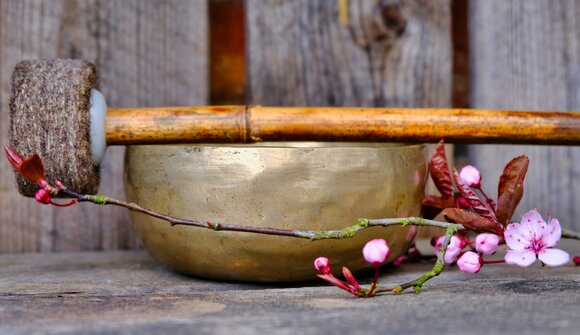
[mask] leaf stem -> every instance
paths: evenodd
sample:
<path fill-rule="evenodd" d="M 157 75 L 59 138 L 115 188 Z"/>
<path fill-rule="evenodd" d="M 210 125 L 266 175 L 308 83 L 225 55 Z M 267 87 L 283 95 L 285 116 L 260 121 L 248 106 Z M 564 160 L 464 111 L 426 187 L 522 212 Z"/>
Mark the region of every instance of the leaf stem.
<path fill-rule="evenodd" d="M 495 205 L 492 199 L 486 194 L 480 184 L 476 189 L 480 191 L 481 195 L 484 197 L 487 204 L 489 208 L 492 212 L 497 215 Z"/>
<path fill-rule="evenodd" d="M 571 239 L 580 240 L 580 233 L 567 229 L 563 228 L 561 237 L 564 238 Z"/>

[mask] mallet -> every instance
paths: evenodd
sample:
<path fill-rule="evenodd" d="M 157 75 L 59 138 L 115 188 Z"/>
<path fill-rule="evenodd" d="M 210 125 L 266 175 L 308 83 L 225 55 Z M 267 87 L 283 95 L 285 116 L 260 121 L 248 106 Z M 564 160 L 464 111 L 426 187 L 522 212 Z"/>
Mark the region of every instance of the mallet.
<path fill-rule="evenodd" d="M 245 143 L 263 141 L 351 141 L 436 142 L 442 138 L 451 143 L 523 143 L 576 145 L 580 143 L 580 112 L 526 112 L 456 109 L 364 108 L 227 106 L 203 107 L 108 108 L 102 95 L 95 90 L 96 72 L 94 65 L 82 60 L 34 60 L 21 62 L 16 66 L 12 79 L 10 145 L 23 155 L 38 153 L 44 162 L 48 179 L 57 179 L 78 192 L 92 194 L 97 191 L 99 178 L 99 165 L 107 145 L 190 143 Z M 20 193 L 33 197 L 37 187 L 19 177 L 18 182 Z"/>

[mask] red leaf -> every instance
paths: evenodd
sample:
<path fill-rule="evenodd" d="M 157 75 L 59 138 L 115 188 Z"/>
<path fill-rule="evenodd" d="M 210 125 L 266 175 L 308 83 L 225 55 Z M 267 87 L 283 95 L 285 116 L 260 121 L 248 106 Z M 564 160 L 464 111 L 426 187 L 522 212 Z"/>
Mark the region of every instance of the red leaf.
<path fill-rule="evenodd" d="M 24 160 L 24 159 L 20 154 L 13 150 L 7 145 L 4 145 L 5 152 L 8 160 L 16 172 L 20 173 L 21 169 L 21 165 Z"/>
<path fill-rule="evenodd" d="M 432 178 L 436 187 L 441 194 L 441 198 L 445 199 L 449 198 L 453 199 L 453 187 L 451 179 L 447 157 L 446 157 L 444 141 L 442 139 L 437 145 L 434 152 L 432 157 L 429 163 L 429 171 Z"/>
<path fill-rule="evenodd" d="M 502 236 L 503 236 L 503 233 L 498 225 L 488 219 L 481 216 L 476 213 L 467 210 L 456 208 L 448 208 L 443 210 L 441 214 L 449 221 L 461 224 L 467 228 L 475 231 L 479 233 L 483 232 L 487 232 Z"/>
<path fill-rule="evenodd" d="M 348 268 L 344 267 L 342 267 L 342 271 L 345 278 L 355 289 L 359 289 L 360 287 L 359 283 L 356 280 L 352 273 Z"/>
<path fill-rule="evenodd" d="M 9 146 L 5 145 L 5 150 L 7 157 L 9 161 L 13 167 L 13 169 L 24 177 L 32 182 L 37 183 L 41 181 L 46 180 L 44 168 L 42 162 L 40 158 L 36 153 L 32 155 L 26 159 L 25 159 L 18 153 L 10 148 Z"/>
<path fill-rule="evenodd" d="M 28 158 L 22 163 L 21 168 L 21 172 L 22 176 L 35 183 L 46 180 L 44 168 L 42 162 L 40 158 L 37 154 L 34 154 Z"/>
<path fill-rule="evenodd" d="M 529 165 L 529 159 L 525 156 L 520 156 L 511 160 L 505 167 L 498 186 L 498 195 L 497 216 L 500 224 L 504 226 L 508 224 L 522 198 L 524 188 L 523 184 Z"/>
<path fill-rule="evenodd" d="M 493 211 L 484 204 L 484 203 L 470 187 L 462 181 L 456 169 L 454 167 L 453 172 L 454 178 L 457 188 L 460 193 L 465 199 L 476 213 L 483 217 L 488 219 L 493 222 L 497 224 L 498 222 L 496 217 Z"/>
<path fill-rule="evenodd" d="M 422 205 L 440 209 L 446 208 L 455 206 L 454 205 L 454 203 L 453 198 L 445 198 L 437 196 L 432 195 L 428 195 L 423 197 L 422 201 Z"/>

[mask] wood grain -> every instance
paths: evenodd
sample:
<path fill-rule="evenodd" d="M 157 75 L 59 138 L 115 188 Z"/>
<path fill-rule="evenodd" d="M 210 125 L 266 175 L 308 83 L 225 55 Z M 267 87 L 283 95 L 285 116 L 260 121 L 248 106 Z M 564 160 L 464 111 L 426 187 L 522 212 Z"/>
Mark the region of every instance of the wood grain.
<path fill-rule="evenodd" d="M 2 108 L 0 131 L 0 141 L 7 144 L 9 81 L 14 64 L 23 59 L 50 58 L 84 58 L 96 64 L 100 74 L 101 90 L 111 106 L 150 106 L 207 104 L 207 4 L 204 0 L 173 1 L 107 1 L 87 0 L 79 1 L 65 0 L 45 1 L 25 0 L 21 1 L 0 1 L 0 101 Z M 132 248 L 138 245 L 128 224 L 128 216 L 123 210 L 82 205 L 56 210 L 20 196 L 16 191 L 12 174 L 5 159 L 0 159 L 0 252 L 60 251 L 67 250 L 91 250 Z M 123 197 L 122 166 L 123 148 L 110 148 L 102 165 L 101 192 L 116 197 Z"/>
<path fill-rule="evenodd" d="M 292 106 L 331 106 L 450 107 L 451 82 L 450 2 L 446 0 L 426 1 L 409 0 L 401 1 L 355 0 L 347 1 L 347 24 L 341 23 L 337 1 L 275 1 L 249 0 L 247 4 L 248 40 L 249 102 L 253 104 Z"/>
<path fill-rule="evenodd" d="M 479 108 L 548 110 L 580 110 L 580 19 L 580 3 L 573 1 L 495 1 L 470 1 L 470 24 L 472 84 L 472 107 Z M 498 177 L 506 163 L 514 156 L 525 154 L 530 157 L 530 166 L 525 183 L 524 198 L 514 219 L 525 211 L 536 208 L 542 212 L 550 211 L 564 226 L 574 229 L 580 229 L 580 209 L 578 197 L 580 190 L 580 147 L 496 146 L 478 146 L 470 148 L 470 159 L 484 173 L 484 188 L 495 198 Z"/>
<path fill-rule="evenodd" d="M 530 268 L 502 265 L 488 265 L 475 277 L 455 269 L 448 269 L 435 279 L 426 283 L 421 294 L 385 295 L 370 299 L 356 299 L 344 292 L 321 281 L 296 284 L 270 285 L 218 282 L 183 276 L 161 267 L 142 251 L 96 252 L 13 255 L 0 255 L 0 331 L 3 335 L 34 334 L 294 334 L 456 334 L 468 329 L 470 334 L 575 334 L 580 326 L 577 309 L 580 297 L 578 271 L 573 265 L 554 268 L 543 268 L 537 263 Z M 428 261 L 384 270 L 379 281 L 382 286 L 400 283 L 417 277 L 432 266 Z M 579 243 L 563 244 L 562 248 L 580 253 Z M 444 315 L 450 306 L 462 306 L 454 311 L 453 321 Z M 366 285 L 372 280 L 368 276 L 357 274 L 357 279 Z"/>

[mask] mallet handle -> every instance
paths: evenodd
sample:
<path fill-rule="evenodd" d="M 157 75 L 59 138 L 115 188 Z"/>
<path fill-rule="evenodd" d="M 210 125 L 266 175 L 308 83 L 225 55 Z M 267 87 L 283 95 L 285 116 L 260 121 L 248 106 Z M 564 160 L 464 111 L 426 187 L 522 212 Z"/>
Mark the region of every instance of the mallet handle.
<path fill-rule="evenodd" d="M 114 108 L 108 110 L 106 120 L 106 139 L 108 145 L 187 143 L 244 143 L 264 141 L 299 141 L 436 142 L 443 138 L 449 143 L 498 143 L 580 145 L 580 112 L 538 112 L 456 109 L 369 108 L 299 107 L 219 106 L 203 107 Z"/>

